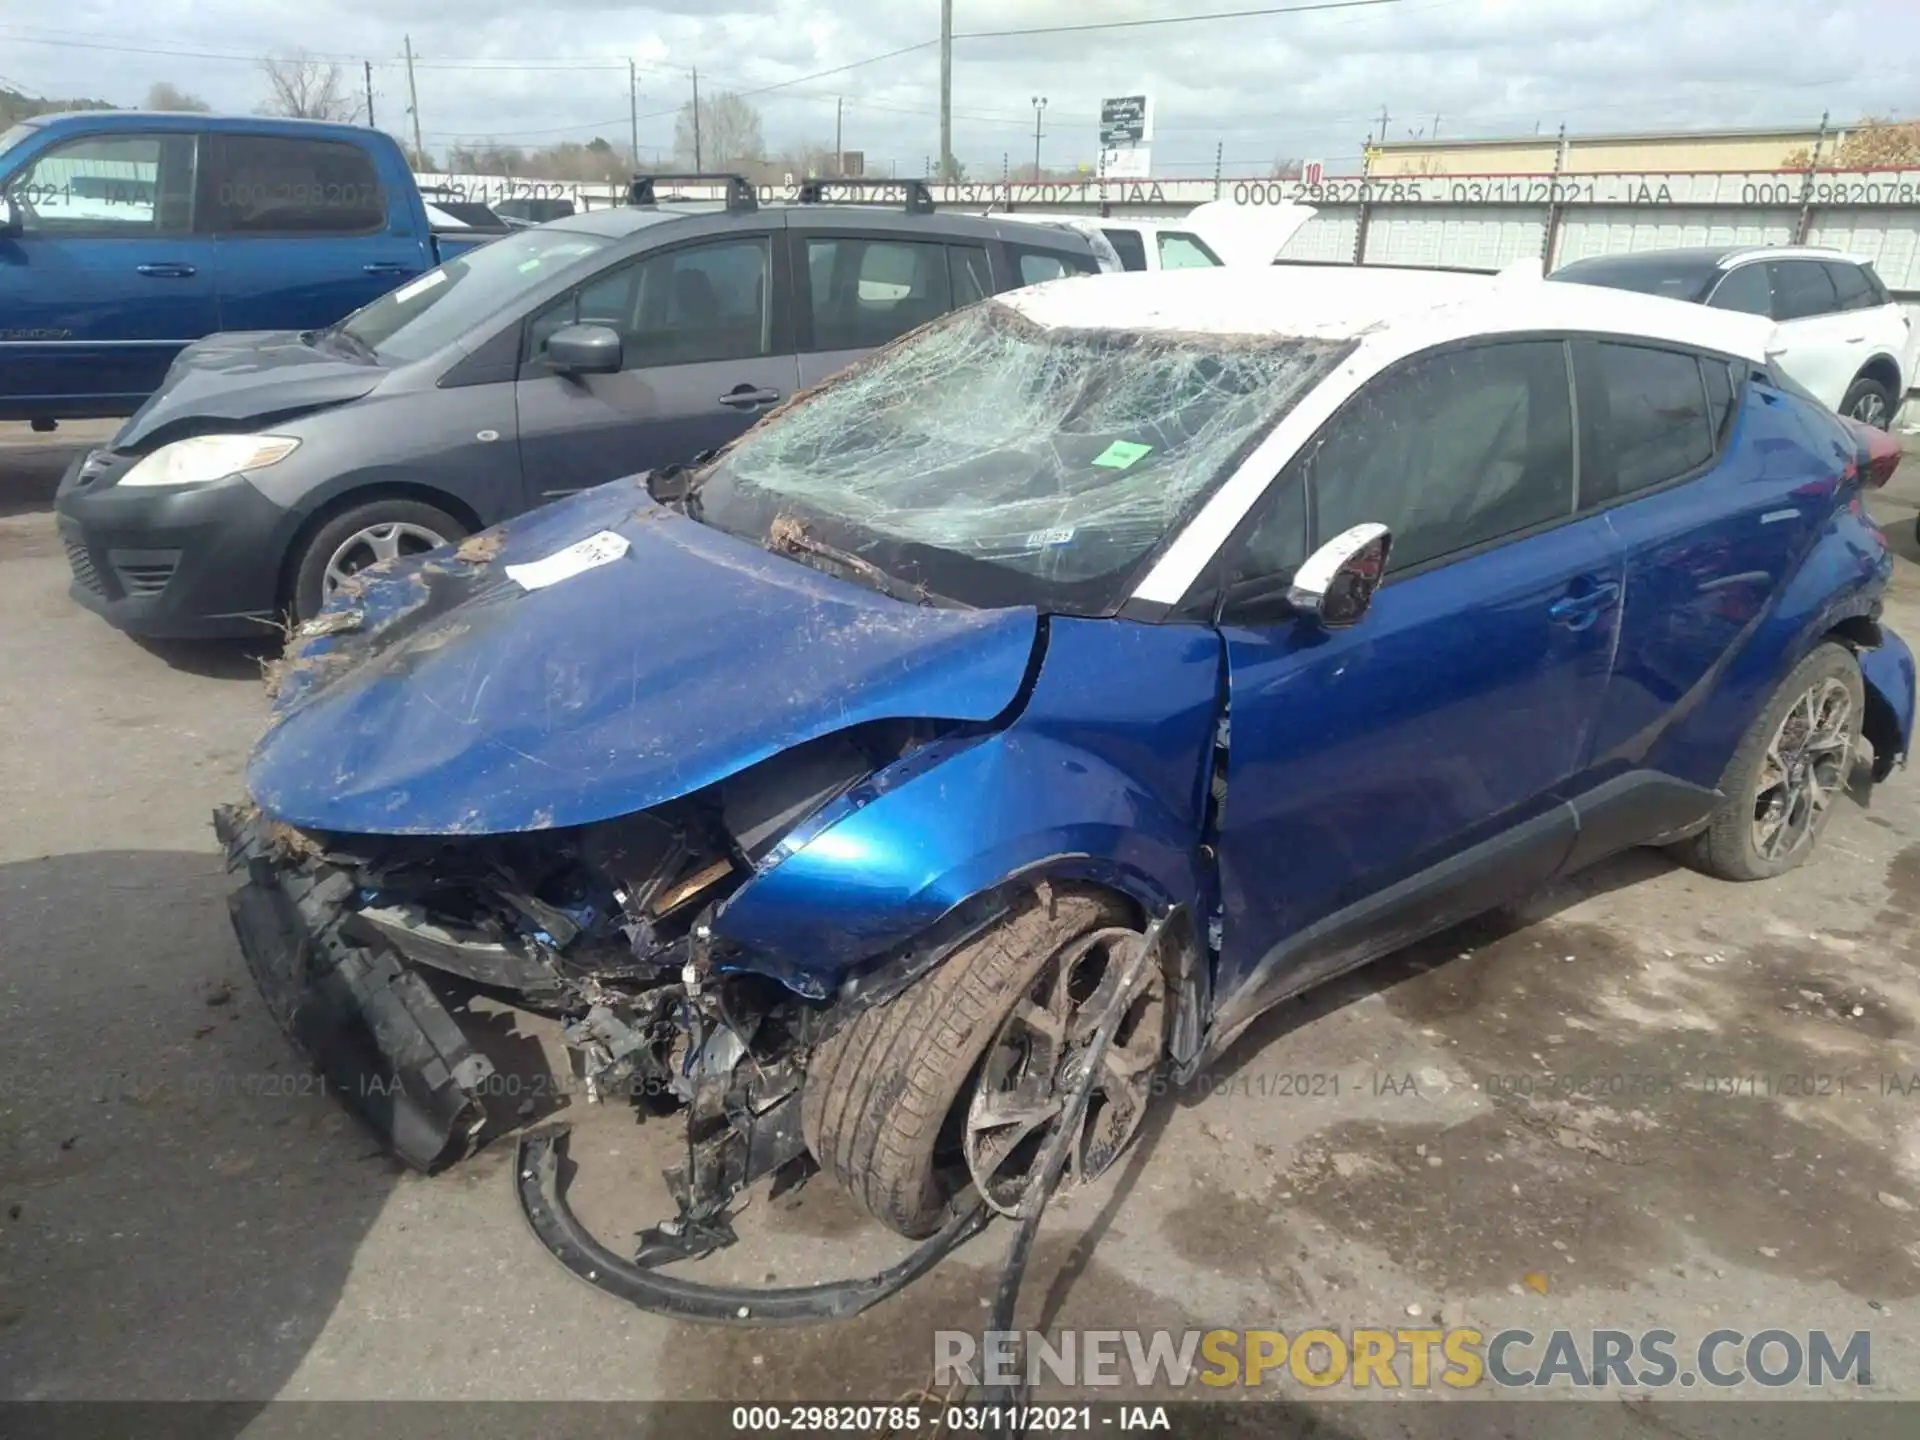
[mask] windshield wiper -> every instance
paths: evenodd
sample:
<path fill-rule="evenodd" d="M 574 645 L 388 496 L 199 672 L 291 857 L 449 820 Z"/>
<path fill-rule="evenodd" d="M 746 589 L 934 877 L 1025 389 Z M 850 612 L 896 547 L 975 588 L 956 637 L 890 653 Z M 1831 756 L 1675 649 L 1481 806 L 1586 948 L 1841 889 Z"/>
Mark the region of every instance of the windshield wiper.
<path fill-rule="evenodd" d="M 922 584 L 910 584 L 893 577 L 870 562 L 808 534 L 802 522 L 794 517 L 784 515 L 775 518 L 769 529 L 767 548 L 795 556 L 808 555 L 838 565 L 867 581 L 873 588 L 891 597 L 929 606 L 935 603 L 932 593 Z"/>

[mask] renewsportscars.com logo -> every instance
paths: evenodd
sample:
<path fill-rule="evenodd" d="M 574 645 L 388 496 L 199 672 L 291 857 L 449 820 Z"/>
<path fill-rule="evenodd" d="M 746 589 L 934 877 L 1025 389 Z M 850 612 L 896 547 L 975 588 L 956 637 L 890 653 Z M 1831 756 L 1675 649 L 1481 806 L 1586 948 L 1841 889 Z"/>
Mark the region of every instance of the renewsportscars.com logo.
<path fill-rule="evenodd" d="M 1286 1380 L 1308 1389 L 1467 1389 L 1483 1385 L 1501 1389 L 1649 1389 L 1872 1385 L 1870 1332 L 1717 1329 L 1689 1343 L 1672 1330 L 1559 1329 L 1538 1334 L 1525 1329 L 1399 1328 L 1209 1331 L 1068 1330 L 1046 1333 L 935 1331 L 935 1387 L 1056 1383 L 1068 1387 L 1255 1387 Z"/>

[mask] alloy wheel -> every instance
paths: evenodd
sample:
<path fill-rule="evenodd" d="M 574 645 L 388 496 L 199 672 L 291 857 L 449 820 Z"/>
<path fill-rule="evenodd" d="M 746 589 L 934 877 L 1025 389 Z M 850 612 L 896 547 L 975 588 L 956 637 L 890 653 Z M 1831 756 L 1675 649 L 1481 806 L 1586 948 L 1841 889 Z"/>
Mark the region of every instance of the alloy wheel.
<path fill-rule="evenodd" d="M 405 555 L 422 554 L 448 543 L 443 537 L 417 524 L 396 521 L 370 525 L 350 535 L 337 547 L 328 561 L 323 577 L 323 594 L 329 597 L 351 576 L 375 564 Z"/>
<path fill-rule="evenodd" d="M 1793 854 L 1808 843 L 1821 815 L 1846 783 L 1852 750 L 1852 698 L 1842 681 L 1829 677 L 1821 680 L 1797 699 L 1780 722 L 1766 752 L 1755 795 L 1752 837 L 1756 853 L 1772 862 Z"/>
<path fill-rule="evenodd" d="M 1019 999 L 984 1056 L 965 1124 L 964 1153 L 976 1187 L 989 1206 L 1005 1214 L 1017 1214 L 1045 1149 L 1085 1068 L 1093 1035 L 1112 1010 L 1124 1011 L 1112 1043 L 1102 1058 L 1085 1113 L 1068 1151 L 1067 1178 L 1088 1181 L 1108 1168 L 1140 1126 L 1163 1049 L 1166 1014 L 1164 977 L 1151 967 L 1129 995 L 1120 993 L 1124 975 L 1146 941 L 1138 931 L 1109 927 L 1084 935 L 1054 955 Z"/>
<path fill-rule="evenodd" d="M 1888 407 L 1884 398 L 1878 391 L 1868 390 L 1857 397 L 1849 416 L 1876 428 L 1887 429 Z"/>

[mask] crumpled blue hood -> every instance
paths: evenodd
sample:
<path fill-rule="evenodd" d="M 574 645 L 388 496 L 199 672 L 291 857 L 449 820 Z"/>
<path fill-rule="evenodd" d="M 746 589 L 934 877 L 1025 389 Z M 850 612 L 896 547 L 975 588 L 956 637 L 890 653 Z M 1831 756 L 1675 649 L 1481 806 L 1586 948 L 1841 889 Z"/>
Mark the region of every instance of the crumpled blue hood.
<path fill-rule="evenodd" d="M 795 744 L 866 722 L 896 717 L 988 721 L 1016 699 L 1036 641 L 1034 610 L 965 611 L 917 606 L 842 581 L 656 506 L 631 478 L 606 484 L 371 581 L 334 602 L 294 645 L 283 665 L 273 722 L 249 761 L 248 787 L 265 812 L 296 826 L 354 834 L 481 834 L 580 825 L 631 813 L 703 788 Z M 605 529 L 628 539 L 628 554 L 531 592 L 506 576 L 505 565 L 534 561 Z"/>

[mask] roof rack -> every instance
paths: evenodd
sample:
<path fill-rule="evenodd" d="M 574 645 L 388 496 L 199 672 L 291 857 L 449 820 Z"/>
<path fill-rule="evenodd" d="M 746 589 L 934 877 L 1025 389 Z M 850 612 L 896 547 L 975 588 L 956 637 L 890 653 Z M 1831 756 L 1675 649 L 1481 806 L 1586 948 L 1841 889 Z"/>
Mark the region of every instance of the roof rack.
<path fill-rule="evenodd" d="M 726 210 L 746 212 L 757 210 L 758 202 L 754 186 L 745 176 L 730 172 L 676 172 L 635 175 L 630 185 L 627 200 L 629 206 L 649 206 L 657 204 L 656 186 L 666 183 L 677 184 L 692 183 L 722 185 Z"/>
<path fill-rule="evenodd" d="M 845 203 L 854 204 L 896 203 L 896 197 L 884 195 L 869 199 L 837 195 L 829 199 L 828 190 L 857 192 L 879 190 L 890 190 L 904 193 L 905 211 L 910 214 L 930 214 L 935 212 L 936 205 L 926 179 L 876 178 L 810 179 L 800 185 L 796 199 L 799 204 Z"/>

